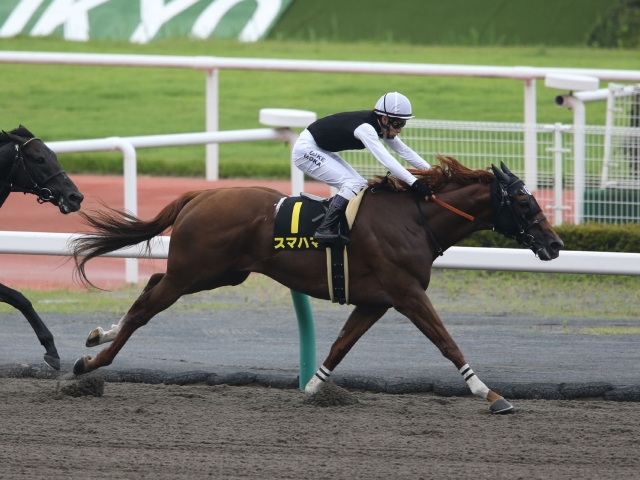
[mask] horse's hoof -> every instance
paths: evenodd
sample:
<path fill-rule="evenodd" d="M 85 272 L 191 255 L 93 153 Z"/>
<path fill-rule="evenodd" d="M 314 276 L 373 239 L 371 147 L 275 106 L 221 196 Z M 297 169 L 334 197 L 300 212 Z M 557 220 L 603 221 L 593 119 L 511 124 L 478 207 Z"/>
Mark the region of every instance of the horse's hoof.
<path fill-rule="evenodd" d="M 94 329 L 89 335 L 85 343 L 86 347 L 94 347 L 99 345 L 100 343 L 100 331 L 103 330 L 99 327 L 95 329 Z"/>
<path fill-rule="evenodd" d="M 500 398 L 495 401 L 490 405 L 490 409 L 491 413 L 496 414 L 508 414 L 513 413 L 514 408 L 512 404 L 511 404 L 504 398 Z"/>
<path fill-rule="evenodd" d="M 314 375 L 309 381 L 305 387 L 305 394 L 308 395 L 312 395 L 316 393 L 322 389 L 324 385 L 324 381 L 320 380 L 317 376 Z"/>
<path fill-rule="evenodd" d="M 59 357 L 55 356 L 51 355 L 53 354 L 46 353 L 44 356 L 44 360 L 47 365 L 56 370 L 60 370 L 60 361 Z"/>
<path fill-rule="evenodd" d="M 73 373 L 76 375 L 81 375 L 87 373 L 85 365 L 85 359 L 90 361 L 91 357 L 87 356 L 78 359 L 75 363 L 73 369 Z"/>

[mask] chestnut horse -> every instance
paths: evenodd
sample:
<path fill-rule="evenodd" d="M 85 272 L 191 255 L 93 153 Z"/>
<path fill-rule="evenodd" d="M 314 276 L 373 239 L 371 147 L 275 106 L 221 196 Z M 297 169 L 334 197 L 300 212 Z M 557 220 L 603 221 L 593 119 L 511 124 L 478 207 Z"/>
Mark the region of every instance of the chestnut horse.
<path fill-rule="evenodd" d="M 392 307 L 405 315 L 459 370 L 474 394 L 489 400 L 492 413 L 506 413 L 514 408 L 507 400 L 489 389 L 474 374 L 457 345 L 447 331 L 425 292 L 429 284 L 432 265 L 437 255 L 475 231 L 490 228 L 512 237 L 532 249 L 541 260 L 556 259 L 563 244 L 526 186 L 502 164 L 502 170 L 492 166 L 493 174 L 487 170 L 470 170 L 451 157 L 438 157 L 440 163 L 427 171 L 413 172 L 437 194 L 437 200 L 428 202 L 407 191 L 407 185 L 395 179 L 379 179 L 369 184 L 350 234 L 351 242 L 348 248 L 350 301 L 355 307 L 321 367 L 304 389 L 310 395 L 316 392 L 362 335 Z M 189 192 L 168 205 L 151 222 L 114 210 L 80 214 L 85 222 L 98 232 L 79 237 L 74 248 L 76 265 L 81 279 L 86 282 L 85 263 L 93 257 L 151 239 L 172 227 L 167 269 L 165 274 L 154 274 L 127 314 L 109 332 L 97 327 L 88 337 L 87 347 L 113 341 L 94 358 L 85 355 L 74 364 L 74 373 L 82 374 L 110 364 L 132 334 L 155 315 L 169 307 L 183 295 L 241 283 L 253 272 L 261 273 L 294 290 L 321 299 L 329 299 L 326 256 L 324 251 L 275 251 L 273 247 L 274 220 L 278 203 L 285 195 L 269 188 L 249 187 Z M 459 213 L 443 208 L 443 201 Z"/>
<path fill-rule="evenodd" d="M 21 125 L 8 133 L 3 131 L 0 135 L 0 208 L 11 192 L 22 192 L 36 195 L 39 203 L 52 202 L 64 215 L 79 210 L 84 197 L 62 169 L 55 153 L 48 148 L 41 139 L 37 138 L 28 130 Z M 0 283 L 0 302 L 7 303 L 20 311 L 26 317 L 46 351 L 44 358 L 45 362 L 57 371 L 60 367 L 60 360 L 52 335 L 31 304 L 21 293 Z"/>

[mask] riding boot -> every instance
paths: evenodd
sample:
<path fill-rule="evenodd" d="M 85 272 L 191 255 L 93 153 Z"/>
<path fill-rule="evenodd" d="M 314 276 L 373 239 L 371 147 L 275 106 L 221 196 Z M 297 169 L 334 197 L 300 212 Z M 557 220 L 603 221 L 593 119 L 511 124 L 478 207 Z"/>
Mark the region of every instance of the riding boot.
<path fill-rule="evenodd" d="M 341 234 L 340 227 L 340 220 L 349 201 L 343 197 L 336 195 L 331 203 L 325 216 L 321 224 L 314 234 L 314 240 L 320 243 L 335 244 L 339 244 L 346 245 L 350 242 L 349 238 Z"/>

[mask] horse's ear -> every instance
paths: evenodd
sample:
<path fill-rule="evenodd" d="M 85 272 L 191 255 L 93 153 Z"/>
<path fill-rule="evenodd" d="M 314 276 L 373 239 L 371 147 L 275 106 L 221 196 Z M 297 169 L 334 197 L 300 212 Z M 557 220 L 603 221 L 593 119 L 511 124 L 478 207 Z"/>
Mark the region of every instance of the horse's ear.
<path fill-rule="evenodd" d="M 493 171 L 495 176 L 499 181 L 501 183 L 509 184 L 510 183 L 510 179 L 508 175 L 504 172 L 496 167 L 495 165 L 491 164 L 491 167 Z"/>
<path fill-rule="evenodd" d="M 505 163 L 501 161 L 501 168 L 503 172 L 509 176 L 515 176 L 508 168 L 505 164 Z"/>
<path fill-rule="evenodd" d="M 25 138 L 33 138 L 34 136 L 28 129 L 21 124 L 20 124 L 18 128 L 12 131 L 15 134 Z"/>
<path fill-rule="evenodd" d="M 3 130 L 2 132 L 7 139 L 12 142 L 18 144 L 23 144 L 25 140 L 21 137 L 10 132 L 7 132 Z"/>

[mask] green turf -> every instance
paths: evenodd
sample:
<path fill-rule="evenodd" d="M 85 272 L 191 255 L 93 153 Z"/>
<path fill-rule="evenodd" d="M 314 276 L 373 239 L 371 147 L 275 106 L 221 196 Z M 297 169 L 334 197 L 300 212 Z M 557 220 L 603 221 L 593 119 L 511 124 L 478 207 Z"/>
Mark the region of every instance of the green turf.
<path fill-rule="evenodd" d="M 582 333 L 588 334 L 603 335 L 621 335 L 636 334 L 640 334 L 640 328 L 634 327 L 598 327 L 596 328 L 586 328 L 582 330 Z"/>
<path fill-rule="evenodd" d="M 442 314 L 470 314 L 515 315 L 537 317 L 557 317 L 569 319 L 573 317 L 618 319 L 623 318 L 637 318 L 637 305 L 640 298 L 640 277 L 472 271 L 434 269 L 428 293 L 436 309 Z M 141 291 L 141 286 L 131 286 L 110 292 L 96 291 L 59 290 L 49 291 L 24 290 L 23 294 L 30 300 L 46 321 L 46 313 L 89 314 L 103 313 L 119 317 L 124 314 L 133 303 Z M 289 289 L 262 275 L 252 274 L 247 281 L 237 287 L 224 287 L 216 290 L 183 297 L 172 309 L 192 309 L 213 311 L 220 308 L 250 308 L 276 306 L 293 308 Z M 338 315 L 347 315 L 345 307 L 312 298 L 312 308 L 335 308 Z M 0 302 L 0 314 L 15 313 L 15 309 Z"/>
<path fill-rule="evenodd" d="M 398 0 L 391 2 L 384 0 L 296 0 L 270 32 L 269 38 L 280 39 L 344 41 L 389 41 L 418 44 L 515 45 L 583 45 L 588 34 L 596 24 L 599 17 L 603 17 L 612 4 L 613 0 L 446 0 Z"/>
<path fill-rule="evenodd" d="M 1 64 L 0 69 L 2 128 L 7 130 L 22 123 L 46 141 L 204 131 L 205 126 L 204 97 L 205 72 L 177 69 L 21 65 Z M 258 116 L 261 107 L 297 108 L 315 111 L 321 117 L 338 111 L 372 108 L 378 97 L 388 90 L 398 90 L 411 97 L 416 117 L 432 119 L 523 122 L 523 82 L 512 80 L 341 74 L 237 71 L 220 71 L 220 130 L 260 127 Z M 469 47 L 421 46 L 383 42 L 350 44 L 268 41 L 249 44 L 227 41 L 164 40 L 145 45 L 134 45 L 124 42 L 91 41 L 86 43 L 68 42 L 52 38 L 21 38 L 0 40 L 0 50 L 13 50 L 188 55 L 208 55 L 236 57 L 349 60 L 478 65 L 581 67 L 623 69 L 637 69 L 637 51 L 578 48 L 517 47 Z M 288 150 L 281 143 L 262 142 L 220 145 L 220 169 L 223 176 L 288 176 Z M 204 175 L 204 146 L 179 148 L 139 150 L 139 172 L 161 174 L 163 161 L 169 174 Z M 62 156 L 63 167 L 72 172 L 87 170 L 89 162 L 94 164 L 93 171 L 120 169 L 122 161 L 119 153 L 93 153 Z M 546 89 L 542 81 L 538 81 L 538 121 L 572 123 L 571 111 L 554 107 L 553 99 L 558 91 Z M 604 103 L 588 105 L 588 124 L 604 124 Z"/>

